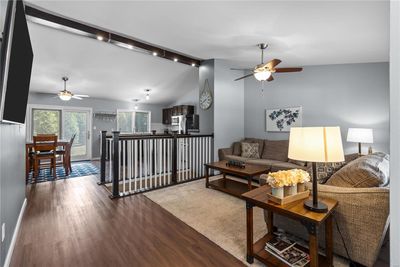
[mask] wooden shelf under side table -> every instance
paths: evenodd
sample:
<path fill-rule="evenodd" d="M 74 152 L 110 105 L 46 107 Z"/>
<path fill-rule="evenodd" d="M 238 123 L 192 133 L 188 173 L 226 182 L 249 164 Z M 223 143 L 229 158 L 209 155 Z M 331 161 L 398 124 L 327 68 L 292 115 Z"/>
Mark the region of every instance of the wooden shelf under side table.
<path fill-rule="evenodd" d="M 279 205 L 269 201 L 267 194 L 272 190 L 267 184 L 258 188 L 243 194 L 242 197 L 246 202 L 247 232 L 247 263 L 253 263 L 254 257 L 268 266 L 288 266 L 277 258 L 265 250 L 265 244 L 272 238 L 273 226 L 273 214 L 275 213 L 301 222 L 306 228 L 309 234 L 309 243 L 310 267 L 326 266 L 333 267 L 333 242 L 332 229 L 333 225 L 332 218 L 332 214 L 338 203 L 336 200 L 325 198 L 320 198 L 328 207 L 328 213 L 317 213 L 306 209 L 303 205 L 304 199 L 284 205 Z M 253 209 L 254 205 L 268 211 L 268 220 L 267 225 L 268 229 L 268 233 L 254 244 L 253 239 Z M 319 227 L 325 222 L 326 256 L 318 254 L 318 241 Z"/>
<path fill-rule="evenodd" d="M 221 161 L 205 164 L 206 182 L 206 186 L 207 188 L 211 187 L 212 188 L 229 194 L 241 198 L 242 194 L 251 190 L 258 187 L 253 185 L 252 184 L 252 179 L 257 176 L 264 173 L 268 173 L 268 167 L 250 164 L 246 164 L 245 168 L 226 166 L 227 160 Z M 221 172 L 223 176 L 223 178 L 211 181 L 209 181 L 209 169 L 217 170 Z M 227 178 L 225 174 L 229 174 L 241 177 L 247 180 L 247 184 L 243 183 Z"/>

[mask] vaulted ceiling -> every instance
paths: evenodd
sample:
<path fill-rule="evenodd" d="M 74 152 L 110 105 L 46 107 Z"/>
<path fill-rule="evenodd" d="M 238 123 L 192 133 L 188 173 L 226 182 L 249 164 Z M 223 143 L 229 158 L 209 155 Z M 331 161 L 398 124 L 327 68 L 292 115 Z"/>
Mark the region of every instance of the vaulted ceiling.
<path fill-rule="evenodd" d="M 269 46 L 266 55 L 266 59 L 277 58 L 282 60 L 282 66 L 299 66 L 331 64 L 375 62 L 389 61 L 389 1 L 220 1 L 216 2 L 208 1 L 158 1 L 31 1 L 36 6 L 82 21 L 203 59 L 215 58 L 230 60 L 232 67 L 251 67 L 259 63 L 260 55 L 256 43 L 267 42 Z M 61 76 L 67 74 L 71 76 L 71 87 L 78 93 L 86 93 L 92 96 L 125 100 L 132 98 L 142 98 L 145 87 L 153 89 L 155 103 L 169 102 L 176 95 L 197 86 L 197 69 L 191 67 L 131 51 L 30 23 L 30 29 L 35 55 L 32 83 L 32 91 L 53 92 L 62 87 Z"/>

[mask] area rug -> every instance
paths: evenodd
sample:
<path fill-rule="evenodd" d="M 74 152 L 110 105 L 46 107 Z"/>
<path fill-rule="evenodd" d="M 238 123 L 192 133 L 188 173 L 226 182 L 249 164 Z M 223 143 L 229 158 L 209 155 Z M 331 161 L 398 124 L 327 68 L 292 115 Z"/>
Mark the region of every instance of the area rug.
<path fill-rule="evenodd" d="M 99 173 L 99 169 L 89 161 L 80 161 L 82 162 L 78 162 L 72 163 L 72 171 L 67 177 L 63 167 L 57 167 L 56 170 L 57 176 L 56 180 L 61 179 L 66 179 L 85 176 L 91 175 L 95 175 Z M 50 181 L 54 181 L 55 180 L 50 169 L 42 169 L 39 173 L 38 177 L 35 179 L 33 179 L 33 174 L 32 172 L 29 174 L 28 183 L 38 183 Z"/>
<path fill-rule="evenodd" d="M 219 246 L 240 260 L 247 265 L 246 258 L 246 227 L 245 202 L 240 199 L 212 189 L 205 188 L 205 180 L 196 181 L 150 192 L 144 194 L 150 199 L 155 202 Z M 260 239 L 266 232 L 266 225 L 264 221 L 262 209 L 254 208 L 254 240 Z M 348 262 L 344 259 L 339 257 L 335 257 L 334 262 L 334 267 L 343 266 L 348 266 Z M 265 266 L 256 260 L 251 266 Z"/>

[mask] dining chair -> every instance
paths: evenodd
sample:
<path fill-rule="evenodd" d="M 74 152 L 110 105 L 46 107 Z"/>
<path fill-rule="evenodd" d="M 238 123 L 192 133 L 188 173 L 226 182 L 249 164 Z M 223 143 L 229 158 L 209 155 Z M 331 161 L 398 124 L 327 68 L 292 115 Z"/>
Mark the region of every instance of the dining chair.
<path fill-rule="evenodd" d="M 50 161 L 50 171 L 53 171 L 53 176 L 55 179 L 57 175 L 56 172 L 56 157 L 57 139 L 57 135 L 33 136 L 33 152 L 32 156 L 34 173 L 33 172 L 33 177 L 37 179 L 41 166 L 45 166 L 47 164 L 43 164 L 43 161 Z"/>
<path fill-rule="evenodd" d="M 65 170 L 66 175 L 68 176 L 71 171 L 72 173 L 71 158 L 71 151 L 74 140 L 76 136 L 76 132 L 71 138 L 70 141 L 66 147 L 65 145 L 65 148 L 57 150 L 57 155 L 61 155 L 62 157 L 62 164 Z"/>

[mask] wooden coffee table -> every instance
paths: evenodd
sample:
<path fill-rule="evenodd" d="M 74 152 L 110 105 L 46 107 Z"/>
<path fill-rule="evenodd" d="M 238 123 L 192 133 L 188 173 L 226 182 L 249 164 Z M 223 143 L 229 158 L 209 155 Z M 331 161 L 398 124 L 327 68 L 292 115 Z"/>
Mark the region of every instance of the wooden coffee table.
<path fill-rule="evenodd" d="M 209 188 L 210 187 L 217 190 L 230 194 L 237 197 L 241 197 L 242 194 L 251 190 L 258 187 L 253 185 L 252 184 L 252 179 L 256 176 L 268 172 L 269 168 L 263 166 L 250 164 L 246 164 L 245 168 L 227 166 L 226 163 L 229 161 L 226 160 L 205 164 L 206 176 L 206 187 Z M 209 178 L 209 169 L 217 170 L 221 172 L 223 176 L 221 179 L 210 181 Z M 229 174 L 241 177 L 247 179 L 247 184 L 243 183 L 227 178 L 225 174 Z"/>
<path fill-rule="evenodd" d="M 253 263 L 254 257 L 268 266 L 288 266 L 264 249 L 266 244 L 272 237 L 273 228 L 273 214 L 275 213 L 301 222 L 306 228 L 309 234 L 309 251 L 302 248 L 298 248 L 306 251 L 310 256 L 310 262 L 309 266 L 313 267 L 324 266 L 333 266 L 333 258 L 332 213 L 339 203 L 335 200 L 326 198 L 320 198 L 328 207 L 328 213 L 319 213 L 313 212 L 304 208 L 304 200 L 301 200 L 283 205 L 276 204 L 268 201 L 267 193 L 271 192 L 271 188 L 267 184 L 244 194 L 242 196 L 246 202 L 247 230 L 247 263 Z M 267 225 L 268 229 L 268 233 L 259 240 L 253 243 L 253 207 L 255 206 L 267 210 L 268 214 L 268 220 Z M 326 255 L 323 256 L 318 253 L 318 240 L 319 228 L 325 222 L 325 229 Z"/>

